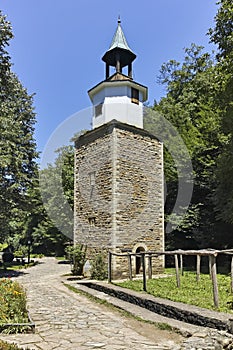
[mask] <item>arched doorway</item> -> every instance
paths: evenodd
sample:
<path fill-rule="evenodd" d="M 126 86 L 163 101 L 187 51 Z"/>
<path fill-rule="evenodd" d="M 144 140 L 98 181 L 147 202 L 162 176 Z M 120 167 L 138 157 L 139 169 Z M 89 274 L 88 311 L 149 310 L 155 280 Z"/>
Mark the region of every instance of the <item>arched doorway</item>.
<path fill-rule="evenodd" d="M 141 257 L 137 257 L 136 255 L 136 274 L 139 274 L 140 272 L 140 270 L 142 266 L 142 261 Z M 139 247 L 136 249 L 136 253 L 144 252 L 145 250 L 145 248 L 143 247 Z"/>

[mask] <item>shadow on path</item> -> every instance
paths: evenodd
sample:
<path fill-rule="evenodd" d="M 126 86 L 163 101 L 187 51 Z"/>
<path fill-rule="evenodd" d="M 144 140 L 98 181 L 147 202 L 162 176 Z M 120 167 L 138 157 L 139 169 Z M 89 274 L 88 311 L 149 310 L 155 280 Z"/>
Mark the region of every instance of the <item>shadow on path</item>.
<path fill-rule="evenodd" d="M 57 264 L 69 264 L 70 266 L 71 262 L 68 260 L 62 260 L 57 262 L 59 263 Z"/>
<path fill-rule="evenodd" d="M 18 277 L 26 274 L 28 274 L 23 271 L 19 270 L 8 269 L 4 271 L 3 269 L 0 269 L 0 278 L 5 278 Z"/>
<path fill-rule="evenodd" d="M 4 269 L 3 267 L 0 267 L 0 278 L 9 278 L 14 277 L 14 278 L 29 274 L 29 271 L 27 272 L 28 269 L 30 269 L 35 266 L 40 264 L 44 264 L 44 262 L 40 261 L 36 261 L 34 264 L 34 265 L 27 267 L 25 265 L 21 265 L 21 269 L 14 269 L 14 265 L 10 266 Z"/>

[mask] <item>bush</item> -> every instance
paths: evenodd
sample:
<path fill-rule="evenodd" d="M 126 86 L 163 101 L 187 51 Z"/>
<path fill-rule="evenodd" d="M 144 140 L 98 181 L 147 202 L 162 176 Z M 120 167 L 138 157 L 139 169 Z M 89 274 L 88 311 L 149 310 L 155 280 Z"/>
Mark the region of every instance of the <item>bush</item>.
<path fill-rule="evenodd" d="M 83 245 L 74 245 L 76 246 L 71 246 L 67 247 L 65 251 L 67 255 L 68 260 L 73 264 L 73 267 L 71 271 L 73 275 L 79 275 L 77 276 L 83 275 L 83 268 L 86 261 L 86 253 L 87 247 Z"/>
<path fill-rule="evenodd" d="M 6 251 L 2 254 L 2 259 L 4 263 L 11 263 L 14 259 L 14 254 L 12 252 Z"/>
<path fill-rule="evenodd" d="M 26 295 L 22 287 L 18 283 L 13 281 L 9 279 L 4 278 L 0 280 L 0 324 L 13 323 L 28 323 L 28 316 L 26 306 Z"/>
<path fill-rule="evenodd" d="M 20 245 L 16 251 L 14 251 L 14 255 L 17 256 L 27 256 L 28 254 L 28 246 L 25 246 L 21 245 L 21 247 Z"/>
<path fill-rule="evenodd" d="M 107 278 L 108 274 L 107 270 L 107 266 L 104 258 L 102 254 L 100 253 L 98 253 L 91 262 L 91 277 L 92 279 L 103 280 Z"/>

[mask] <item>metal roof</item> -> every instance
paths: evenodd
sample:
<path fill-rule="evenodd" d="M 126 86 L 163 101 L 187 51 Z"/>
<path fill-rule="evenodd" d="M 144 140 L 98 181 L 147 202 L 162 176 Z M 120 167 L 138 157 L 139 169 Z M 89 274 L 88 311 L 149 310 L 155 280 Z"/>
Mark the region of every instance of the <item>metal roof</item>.
<path fill-rule="evenodd" d="M 127 50 L 133 53 L 133 52 L 130 48 L 128 44 L 125 36 L 121 26 L 121 21 L 119 17 L 118 21 L 118 25 L 116 31 L 114 35 L 110 46 L 108 51 L 110 51 L 114 49 L 115 48 L 119 48 Z"/>

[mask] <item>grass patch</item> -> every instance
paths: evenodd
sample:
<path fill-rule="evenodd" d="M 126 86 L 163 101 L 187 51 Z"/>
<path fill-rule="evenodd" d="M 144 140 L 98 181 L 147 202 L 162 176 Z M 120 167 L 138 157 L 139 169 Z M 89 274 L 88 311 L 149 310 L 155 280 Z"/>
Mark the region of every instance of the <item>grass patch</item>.
<path fill-rule="evenodd" d="M 172 268 L 166 271 L 166 273 L 173 274 L 169 277 L 147 280 L 147 292 L 152 295 L 178 302 L 181 302 L 209 309 L 225 312 L 233 312 L 233 296 L 230 287 L 230 276 L 225 274 L 218 274 L 217 279 L 218 279 L 219 297 L 219 307 L 217 310 L 214 306 L 212 290 L 212 283 L 208 274 L 202 274 L 198 284 L 196 280 L 196 273 L 189 271 L 184 272 L 184 276 L 180 276 L 181 283 L 181 287 L 177 289 L 176 282 L 175 272 Z M 114 284 L 137 291 L 143 291 L 143 285 L 141 280 L 135 280 L 133 281 L 127 281 Z"/>
<path fill-rule="evenodd" d="M 26 307 L 26 294 L 21 285 L 18 283 L 9 279 L 3 278 L 0 281 L 0 330 L 3 329 L 5 324 L 9 324 L 28 323 L 28 315 Z M 13 325 L 12 328 L 8 328 L 3 332 L 11 333 L 15 333 L 16 329 Z"/>
<path fill-rule="evenodd" d="M 8 268 L 13 268 L 15 270 L 19 270 L 29 268 L 34 266 L 38 264 L 38 262 L 33 261 L 33 262 L 22 264 L 21 263 L 19 264 L 14 263 L 14 264 L 9 263 L 5 263 L 5 267 Z"/>
<path fill-rule="evenodd" d="M 43 258 L 45 255 L 41 253 L 33 253 L 30 255 L 32 259 L 38 258 L 39 259 Z"/>
<path fill-rule="evenodd" d="M 94 296 L 87 293 L 76 288 L 75 287 L 65 283 L 63 284 L 70 290 L 76 293 L 84 296 L 88 298 L 89 300 L 94 301 L 99 304 L 103 305 L 103 304 L 115 309 L 119 310 L 118 308 L 109 303 L 105 300 L 100 299 Z"/>

